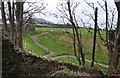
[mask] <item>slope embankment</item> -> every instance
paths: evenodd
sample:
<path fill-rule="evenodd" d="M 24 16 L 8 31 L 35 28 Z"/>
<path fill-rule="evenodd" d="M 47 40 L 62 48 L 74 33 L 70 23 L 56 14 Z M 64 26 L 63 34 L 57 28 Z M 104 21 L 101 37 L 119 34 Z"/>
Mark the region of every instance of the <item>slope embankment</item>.
<path fill-rule="evenodd" d="M 104 78 L 104 77 L 101 71 L 97 70 L 93 68 L 85 67 L 80 67 L 67 63 L 55 61 L 41 57 L 38 57 L 27 52 L 25 52 L 21 50 L 15 50 L 14 45 L 12 45 L 12 43 L 7 39 L 3 38 L 2 41 L 2 69 L 3 73 L 2 74 L 2 78 L 39 78 L 43 76 L 45 78 L 49 76 L 58 76 L 63 77 L 63 73 L 65 77 L 66 76 L 86 76 L 92 78 L 97 77 Z"/>

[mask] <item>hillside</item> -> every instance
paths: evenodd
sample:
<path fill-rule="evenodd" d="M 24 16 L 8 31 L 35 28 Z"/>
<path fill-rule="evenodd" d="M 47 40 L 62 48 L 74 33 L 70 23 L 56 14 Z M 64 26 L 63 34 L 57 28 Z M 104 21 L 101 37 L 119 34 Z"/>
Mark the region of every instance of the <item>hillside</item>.
<path fill-rule="evenodd" d="M 48 58 L 60 61 L 62 61 L 70 63 L 77 65 L 79 65 L 79 64 L 76 58 L 74 57 L 73 44 L 72 29 L 70 28 L 36 28 L 34 32 L 29 32 L 25 34 L 24 34 L 23 38 L 24 46 L 24 50 L 29 51 L 30 51 L 35 54 L 39 56 L 47 57 Z M 95 61 L 96 63 L 94 67 L 100 70 L 104 73 L 106 74 L 108 69 L 108 59 L 106 47 L 102 44 L 104 44 L 99 37 L 98 35 L 97 37 L 97 45 L 95 57 Z M 88 30 L 84 28 L 81 28 L 81 30 L 83 41 L 83 48 L 85 52 L 85 55 L 86 61 L 85 65 L 91 67 L 92 48 L 93 38 L 93 31 L 91 28 L 88 32 Z M 101 34 L 103 38 L 104 36 L 104 31 L 101 31 Z M 52 56 L 51 53 L 50 56 L 48 52 L 52 52 Z M 99 64 L 97 63 L 101 63 L 102 64 Z M 46 55 L 48 54 L 49 56 Z M 103 64 L 105 65 L 100 65 Z"/>
<path fill-rule="evenodd" d="M 39 78 L 43 76 L 45 78 L 49 76 L 51 76 L 49 77 L 55 76 L 55 78 L 58 78 L 59 75 L 60 78 L 71 76 L 87 76 L 89 78 L 94 78 L 95 76 L 97 77 L 104 78 L 102 73 L 100 72 L 102 71 L 99 71 L 93 68 L 87 67 L 83 67 L 83 68 L 67 63 L 55 61 L 49 59 L 49 60 L 45 58 L 36 56 L 31 54 L 27 52 L 15 50 L 14 47 L 10 41 L 4 38 L 3 37 L 2 44 L 2 62 L 3 60 L 2 64 L 3 68 L 2 67 L 3 73 L 3 74 L 2 78 L 11 78 L 9 77 L 16 78 Z"/>
<path fill-rule="evenodd" d="M 32 18 L 35 22 L 39 23 L 43 23 L 54 24 L 53 22 L 46 20 L 42 18 Z"/>

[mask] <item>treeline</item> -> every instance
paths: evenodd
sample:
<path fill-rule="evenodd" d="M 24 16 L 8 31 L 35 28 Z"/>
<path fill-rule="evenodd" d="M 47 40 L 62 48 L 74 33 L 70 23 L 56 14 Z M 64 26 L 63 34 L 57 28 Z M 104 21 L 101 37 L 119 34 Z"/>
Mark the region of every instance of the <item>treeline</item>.
<path fill-rule="evenodd" d="M 9 40 L 10 38 L 11 42 L 18 48 L 22 48 L 21 49 L 23 48 L 22 41 L 22 30 L 23 24 L 22 26 L 23 22 L 23 6 L 24 2 L 16 2 L 18 1 L 14 2 L 10 2 L 10 0 L 6 3 L 5 2 L 1 2 L 1 8 L 2 20 L 3 26 L 2 24 L 3 31 L 2 29 L 3 33 L 2 31 L 3 36 L 6 36 Z M 8 17 L 9 25 L 7 22 L 7 16 Z M 6 8 L 8 9 L 8 12 L 5 11 Z M 5 7 L 5 3 L 7 6 L 7 7 Z"/>

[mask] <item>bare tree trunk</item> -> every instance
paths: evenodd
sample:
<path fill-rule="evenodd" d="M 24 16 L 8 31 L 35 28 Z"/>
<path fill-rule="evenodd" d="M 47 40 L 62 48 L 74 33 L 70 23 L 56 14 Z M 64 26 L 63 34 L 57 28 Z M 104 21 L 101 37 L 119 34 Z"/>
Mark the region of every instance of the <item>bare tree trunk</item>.
<path fill-rule="evenodd" d="M 120 74 L 120 72 L 118 72 L 118 68 L 117 70 L 118 64 L 120 61 L 119 62 L 120 56 L 120 15 L 118 18 L 118 22 L 119 22 L 117 26 L 118 26 L 118 30 L 117 28 L 118 32 L 116 32 L 115 40 L 114 45 L 114 50 L 111 55 L 113 56 L 109 59 L 111 59 L 110 62 L 108 74 L 111 75 Z"/>
<path fill-rule="evenodd" d="M 68 8 L 70 17 L 70 21 L 74 27 L 75 30 L 78 43 L 78 60 L 80 65 L 81 65 L 80 56 L 81 54 L 82 62 L 82 66 L 84 66 L 85 62 L 84 55 L 82 47 L 82 43 L 79 37 L 78 28 L 76 27 L 74 22 L 73 19 L 71 12 L 70 5 L 70 1 L 68 1 L 67 5 L 68 3 Z"/>
<path fill-rule="evenodd" d="M 105 4 L 106 14 L 106 42 L 107 48 L 109 48 L 108 44 L 109 42 L 108 41 L 109 37 L 108 28 L 108 11 L 107 6 L 107 2 L 105 0 Z"/>
<path fill-rule="evenodd" d="M 107 2 L 105 0 L 105 4 L 106 14 L 106 44 L 108 51 L 109 61 L 109 65 L 108 63 L 109 67 L 109 73 L 113 67 L 112 65 L 113 53 L 113 48 L 111 44 L 110 38 L 109 38 L 111 34 L 109 34 L 108 27 L 108 15 Z"/>
<path fill-rule="evenodd" d="M 117 66 L 119 62 L 120 54 L 120 23 L 119 25 L 119 31 L 117 35 L 116 34 L 115 46 L 113 54 L 113 60 L 112 58 L 113 64 L 112 62 L 113 66 L 112 64 L 114 70 L 117 71 L 117 67 L 119 66 Z M 120 22 L 120 21 L 119 20 L 119 22 Z"/>
<path fill-rule="evenodd" d="M 117 27 L 118 28 L 117 31 L 119 32 L 116 32 L 116 36 L 115 47 L 115 54 L 112 55 L 116 55 L 118 56 L 113 56 L 114 60 L 113 60 L 114 65 L 115 64 L 114 66 L 117 70 L 117 66 L 120 61 L 119 62 L 120 56 L 120 3 L 119 1 L 118 14 L 118 20 L 117 24 L 118 22 Z M 114 62 L 115 61 L 116 59 L 116 62 Z"/>
<path fill-rule="evenodd" d="M 120 74 L 120 73 L 117 68 L 118 66 L 120 55 L 120 2 L 117 2 L 116 4 L 118 12 L 118 19 L 116 31 L 114 43 L 114 51 L 112 51 L 111 55 L 112 56 L 108 58 L 110 58 L 109 65 L 108 75 L 116 75 Z"/>
<path fill-rule="evenodd" d="M 76 40 L 75 31 L 73 27 L 73 42 L 74 52 L 74 56 L 78 57 L 77 56 L 76 49 Z"/>
<path fill-rule="evenodd" d="M 105 7 L 106 11 L 105 9 L 106 13 L 106 45 L 108 50 L 109 62 L 109 67 L 112 68 L 111 65 L 112 67 L 111 63 L 112 65 L 112 57 L 113 53 L 112 55 L 113 51 L 109 40 L 109 35 L 110 35 L 108 31 L 108 15 L 107 2 L 105 0 Z"/>
<path fill-rule="evenodd" d="M 16 2 L 16 9 L 17 7 L 16 15 L 17 29 L 16 33 L 17 31 L 16 35 L 17 33 L 16 38 L 17 36 L 16 41 L 16 45 L 17 47 L 22 49 L 23 48 L 22 39 L 22 29 L 23 25 L 22 27 L 23 14 L 23 2 Z"/>
<path fill-rule="evenodd" d="M 91 67 L 95 66 L 94 65 L 95 54 L 96 44 L 96 40 L 97 28 L 97 14 L 98 8 L 96 8 L 95 11 L 95 24 L 94 33 L 93 46 L 92 58 Z"/>
<path fill-rule="evenodd" d="M 13 17 L 15 16 L 11 16 L 15 13 L 12 12 L 12 9 L 10 1 L 6 2 L 8 3 L 9 17 L 10 27 L 10 39 L 14 44 L 14 24 Z M 14 5 L 14 4 L 13 3 L 13 5 Z M 12 13 L 13 13 L 13 14 L 12 15 Z"/>
<path fill-rule="evenodd" d="M 114 41 L 115 46 L 113 56 L 113 60 L 112 58 L 113 64 L 112 62 L 113 66 L 113 68 L 114 68 L 116 72 L 117 70 L 117 66 L 119 62 L 120 54 L 120 1 L 118 4 L 117 10 L 118 8 L 118 15 L 117 28 L 115 38 L 115 43 Z M 119 72 L 119 74 L 120 74 L 120 73 Z"/>
<path fill-rule="evenodd" d="M 15 33 L 16 33 L 15 29 L 15 25 L 14 20 L 15 22 L 14 14 L 15 12 L 14 11 L 15 7 L 14 0 L 13 0 L 12 7 L 12 19 L 13 31 L 14 38 L 13 36 L 14 40 L 13 38 L 14 41 L 13 42 L 15 45 Z"/>
<path fill-rule="evenodd" d="M 1 2 L 1 8 L 2 20 L 3 26 L 2 24 L 3 28 L 2 26 L 3 30 L 3 34 L 5 34 L 5 33 L 9 36 L 8 28 L 7 24 L 6 15 L 5 17 L 5 12 L 4 8 L 5 10 L 4 6 L 4 2 Z"/>

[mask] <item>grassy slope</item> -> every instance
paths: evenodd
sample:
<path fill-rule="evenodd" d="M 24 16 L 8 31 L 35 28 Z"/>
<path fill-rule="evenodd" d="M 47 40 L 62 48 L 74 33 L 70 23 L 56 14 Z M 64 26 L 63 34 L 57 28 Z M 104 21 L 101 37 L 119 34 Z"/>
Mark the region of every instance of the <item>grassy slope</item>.
<path fill-rule="evenodd" d="M 25 42 L 27 42 L 27 46 L 26 44 L 25 46 L 27 50 L 31 50 L 36 54 L 41 55 L 45 55 L 45 51 L 37 46 L 37 45 L 34 44 L 30 37 L 30 36 L 43 32 L 48 32 L 48 33 L 43 35 L 38 38 L 38 42 L 47 48 L 55 52 L 56 54 L 54 55 L 64 54 L 62 53 L 67 54 L 65 53 L 69 54 L 73 54 L 72 37 L 71 35 L 72 31 L 71 29 L 63 29 L 57 28 L 59 29 L 49 28 L 43 28 L 39 29 L 35 29 L 37 30 L 35 32 L 27 33 L 23 36 L 25 37 L 23 37 Z M 87 31 L 87 30 L 83 28 L 81 31 L 82 31 L 83 43 L 85 50 L 86 54 L 85 56 L 87 59 L 91 59 L 92 44 L 93 42 L 92 37 L 93 39 L 93 35 Z M 107 53 L 105 46 L 104 48 L 103 43 L 99 38 L 98 36 L 97 38 L 97 42 L 101 45 L 98 45 L 102 48 L 102 52 L 101 49 L 97 47 L 96 51 L 96 55 L 95 60 L 96 61 L 106 64 L 108 63 L 108 59 L 107 55 L 106 51 Z M 60 58 L 56 60 L 66 61 L 70 63 L 74 63 L 78 65 L 78 63 L 76 59 L 74 58 Z M 100 66 L 96 65 L 94 66 L 98 68 L 100 68 L 104 73 L 106 70 L 106 69 Z M 88 62 L 86 62 L 86 65 L 90 66 L 90 63 Z M 65 33 L 66 31 L 70 32 L 69 34 Z M 91 32 L 93 32 L 92 29 Z M 101 33 L 104 34 L 104 32 Z M 35 48 L 30 48 L 33 47 Z"/>
<path fill-rule="evenodd" d="M 108 63 L 107 48 L 105 46 L 103 46 L 104 43 L 100 40 L 100 38 L 98 37 L 98 34 L 97 34 L 97 42 L 98 44 L 96 44 L 97 47 L 96 46 L 95 61 L 97 61 L 97 62 L 101 62 L 101 63 L 107 64 Z M 93 33 L 93 30 L 91 30 L 91 32 L 89 32 L 85 29 L 80 30 L 82 31 L 82 37 L 83 37 L 83 45 L 86 49 L 85 51 L 86 51 L 86 55 L 85 56 L 87 59 L 90 59 L 92 57 L 91 52 L 92 52 L 92 47 L 93 45 L 92 44 L 93 44 L 93 34 L 92 33 Z M 104 35 L 104 31 L 101 32 L 102 35 L 104 37 L 105 35 Z M 92 33 L 91 32 L 92 32 Z M 99 46 L 99 47 L 98 47 Z"/>
<path fill-rule="evenodd" d="M 31 37 L 33 35 L 38 34 L 38 32 L 37 30 L 37 32 L 33 32 L 25 33 L 23 36 L 23 44 L 24 48 L 26 51 L 30 51 L 34 53 L 34 54 L 41 55 L 42 56 L 46 54 L 44 50 L 36 45 L 32 40 Z M 43 31 L 38 31 L 41 32 Z"/>
<path fill-rule="evenodd" d="M 42 45 L 56 53 L 56 55 L 62 54 L 65 53 L 69 54 L 73 54 L 73 47 L 72 42 L 73 44 L 71 36 L 72 31 L 73 30 L 69 29 L 67 31 L 71 32 L 68 34 L 64 32 L 66 32 L 66 29 L 56 29 L 52 28 L 51 31 L 50 29 L 48 34 L 45 34 L 39 37 L 38 40 L 41 45 L 42 43 Z M 81 32 L 82 30 L 83 45 L 85 49 L 86 55 L 84 56 L 88 59 L 91 59 L 92 55 L 91 57 L 92 48 L 93 40 L 93 35 L 89 33 L 86 29 L 82 29 Z M 106 64 L 108 63 L 107 50 L 103 45 L 103 42 L 99 39 L 101 38 L 97 37 L 97 44 L 98 42 L 100 47 L 101 48 L 97 47 L 96 52 L 95 56 L 96 54 L 95 61 L 96 61 Z M 48 31 L 48 30 L 49 29 L 45 30 Z M 93 32 L 92 29 L 91 32 Z"/>
<path fill-rule="evenodd" d="M 64 57 L 60 58 L 55 59 L 57 60 L 62 61 L 70 63 L 77 65 L 79 65 L 79 63 L 76 58 L 68 57 Z"/>
<path fill-rule="evenodd" d="M 57 60 L 70 63 L 77 65 L 79 65 L 79 64 L 76 58 L 68 57 L 64 57 L 56 59 Z M 94 67 L 100 70 L 104 73 L 107 73 L 107 68 L 102 67 L 96 64 L 95 63 Z M 89 62 L 85 62 L 85 65 L 89 67 L 90 65 L 91 67 L 91 63 Z"/>
<path fill-rule="evenodd" d="M 101 77 L 104 75 L 101 72 L 95 69 L 88 67 L 81 68 L 77 66 L 71 64 L 60 62 L 49 60 L 46 59 L 41 57 L 37 57 L 28 53 L 23 52 L 19 52 L 14 49 L 14 47 L 10 41 L 6 39 L 2 38 L 2 78 L 42 78 L 40 77 L 46 78 L 68 78 L 67 76 L 71 77 L 77 75 L 75 74 L 80 74 L 76 76 L 80 76 L 91 76 L 91 78 L 95 78 L 93 76 L 94 76 L 98 77 L 97 76 Z M 67 75 L 66 77 L 65 77 L 62 75 L 59 74 L 63 74 L 57 71 L 65 71 L 63 73 L 66 72 L 64 73 L 68 72 Z M 57 75 L 57 77 L 52 74 L 56 74 L 57 72 L 59 73 Z M 51 76 L 52 75 L 54 76 Z"/>
<path fill-rule="evenodd" d="M 54 55 L 65 54 L 73 54 L 73 51 L 71 47 L 73 47 L 68 43 L 66 43 L 66 42 L 62 40 L 63 39 L 59 37 L 63 36 L 61 37 L 66 37 L 64 33 L 64 30 L 60 29 L 51 29 L 51 31 L 50 31 L 46 34 L 43 35 L 38 38 L 39 43 L 43 45 L 47 48 L 51 50 L 57 54 Z"/>

